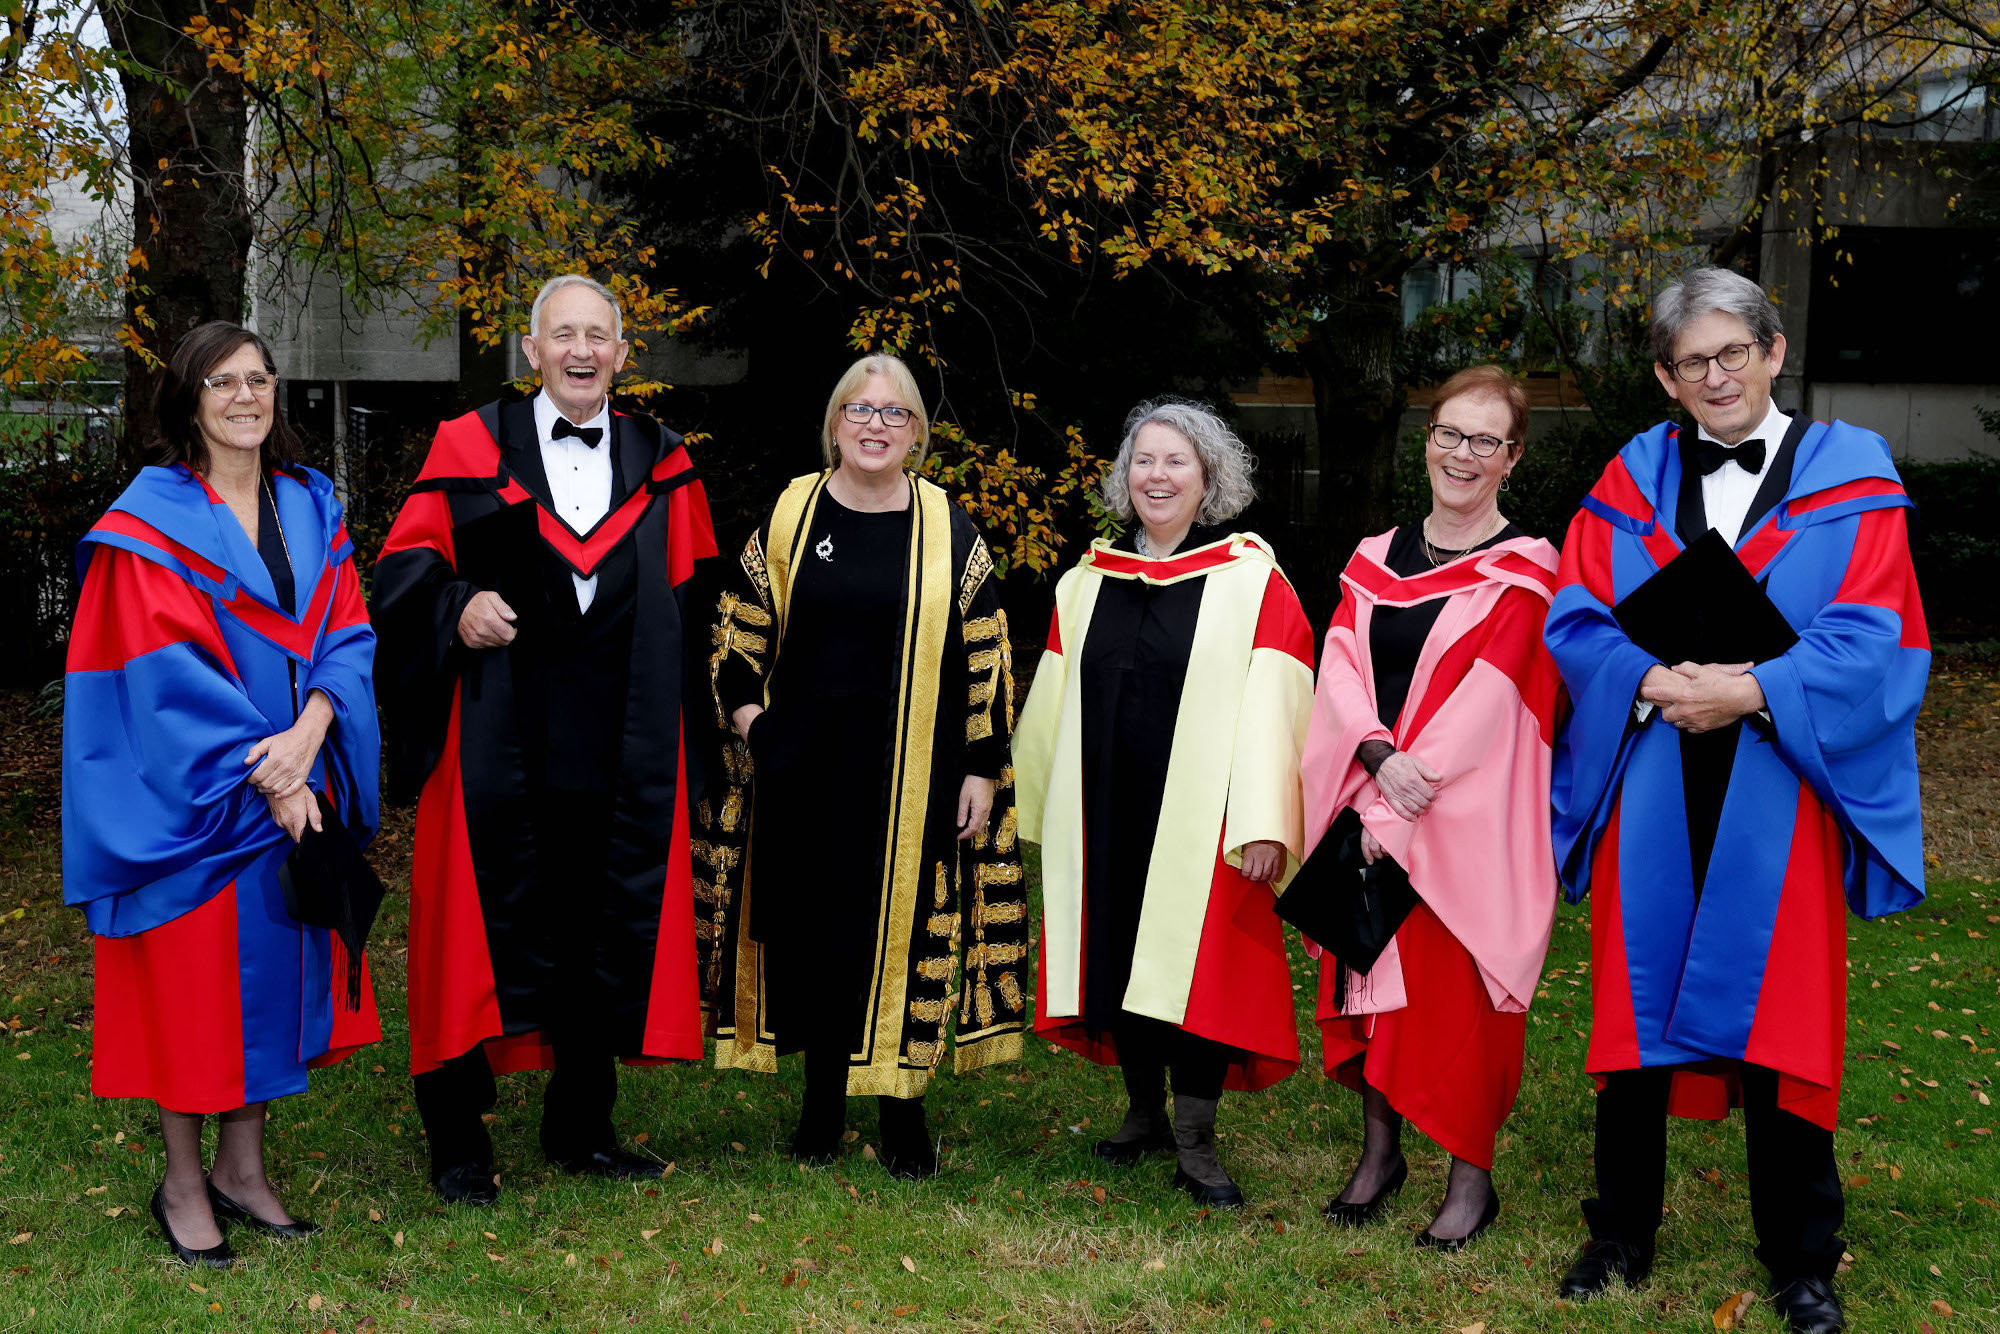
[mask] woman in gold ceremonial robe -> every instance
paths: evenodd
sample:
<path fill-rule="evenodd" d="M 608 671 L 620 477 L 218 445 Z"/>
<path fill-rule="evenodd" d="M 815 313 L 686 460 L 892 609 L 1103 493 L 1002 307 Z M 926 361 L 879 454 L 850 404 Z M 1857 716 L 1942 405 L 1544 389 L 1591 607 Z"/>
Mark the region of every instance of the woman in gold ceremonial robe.
<path fill-rule="evenodd" d="M 1167 401 L 1136 408 L 1105 488 L 1106 505 L 1130 523 L 1128 539 L 1098 541 L 1059 583 L 1051 632 L 1015 739 L 1021 837 L 1042 844 L 1044 919 L 1035 1029 L 1095 1061 L 1121 1065 L 1131 1105 L 1122 1127 L 1094 1149 L 1107 1162 L 1133 1163 L 1152 1150 L 1177 1150 L 1176 1184 L 1202 1203 L 1235 1208 L 1245 1200 L 1214 1154 L 1214 1126 L 1222 1088 L 1263 1089 L 1300 1065 L 1290 974 L 1274 895 L 1296 870 L 1302 849 L 1300 759 L 1312 702 L 1312 635 L 1295 593 L 1262 540 L 1221 527 L 1252 499 L 1247 450 L 1223 422 L 1199 405 Z M 1172 1067 L 1174 1117 L 1166 1118 L 1166 1069 Z"/>
<path fill-rule="evenodd" d="M 710 661 L 718 725 L 728 733 L 724 783 L 698 814 L 704 833 L 695 843 L 698 936 L 705 993 L 718 1021 L 718 1066 L 774 1073 L 779 1054 L 804 1052 L 807 1090 L 791 1153 L 802 1162 L 831 1161 L 844 1138 L 847 1095 L 878 1095 L 884 1166 L 897 1176 L 927 1176 L 938 1168 L 921 1101 L 955 1026 L 953 1065 L 959 1072 L 1018 1057 L 1023 1039 L 1027 913 L 1008 763 L 1014 701 L 1007 634 L 987 548 L 969 518 L 936 486 L 916 476 L 929 436 L 923 402 L 908 368 L 891 356 L 857 360 L 830 396 L 821 438 L 828 469 L 793 480 L 747 545 L 721 596 Z"/>

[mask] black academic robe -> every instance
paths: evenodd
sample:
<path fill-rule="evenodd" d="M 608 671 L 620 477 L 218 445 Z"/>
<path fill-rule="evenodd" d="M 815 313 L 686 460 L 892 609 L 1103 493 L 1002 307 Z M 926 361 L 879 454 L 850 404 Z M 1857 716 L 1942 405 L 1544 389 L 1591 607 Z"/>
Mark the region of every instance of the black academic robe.
<path fill-rule="evenodd" d="M 1014 706 L 1008 639 L 987 550 L 970 520 L 933 484 L 912 478 L 912 506 L 898 514 L 856 514 L 826 495 L 827 473 L 796 479 L 726 576 L 708 662 L 716 731 L 728 741 L 727 776 L 697 813 L 696 865 L 705 997 L 717 1015 L 719 1066 L 771 1071 L 779 1053 L 834 1044 L 849 1052 L 849 1093 L 918 1097 L 953 1039 L 953 1068 L 962 1071 L 1019 1056 L 1024 1025 L 1027 911 L 1007 753 Z M 964 843 L 956 838 L 956 803 L 968 773 L 998 781 L 988 826 Z M 736 708 L 764 705 L 745 748 L 729 725 Z"/>
<path fill-rule="evenodd" d="M 685 606 L 697 562 L 716 554 L 704 491 L 679 437 L 645 416 L 613 414 L 613 491 L 607 515 L 586 534 L 576 535 L 553 514 L 530 401 L 490 406 L 445 423 L 383 548 L 374 576 L 377 690 L 390 723 L 392 795 L 420 789 L 413 867 L 409 983 L 413 1073 L 423 1073 L 483 1042 L 495 1071 L 549 1065 L 545 1028 L 579 984 L 546 941 L 562 935 L 591 941 L 594 977 L 589 980 L 607 1044 L 629 1061 L 700 1057 L 702 1044 L 693 952 L 692 877 L 688 857 L 691 770 L 700 773 L 682 724 L 683 684 L 692 647 Z M 555 883 L 537 867 L 536 844 L 555 789 L 603 791 L 610 806 L 603 878 L 595 886 Z M 505 648 L 469 651 L 456 640 L 458 618 L 473 595 L 495 590 L 518 612 L 517 638 Z M 589 613 L 578 612 L 570 573 L 600 580 Z"/>

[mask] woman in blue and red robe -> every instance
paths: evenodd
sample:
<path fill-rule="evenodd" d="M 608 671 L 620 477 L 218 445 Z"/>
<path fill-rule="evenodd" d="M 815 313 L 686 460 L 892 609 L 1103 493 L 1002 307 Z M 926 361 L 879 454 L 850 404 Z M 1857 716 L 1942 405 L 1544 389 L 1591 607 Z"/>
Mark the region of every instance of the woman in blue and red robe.
<path fill-rule="evenodd" d="M 226 1266 L 233 1258 L 220 1224 L 238 1220 L 284 1237 L 314 1230 L 286 1213 L 266 1176 L 262 1153 L 266 1101 L 306 1090 L 308 1067 L 333 1062 L 380 1035 L 366 972 L 329 929 L 302 926 L 289 915 L 278 872 L 307 825 L 322 829 L 321 794 L 358 843 L 377 827 L 378 736 L 371 673 L 374 643 L 338 503 L 325 476 L 289 462 L 295 442 L 278 413 L 270 348 L 241 327 L 217 322 L 197 328 L 177 348 L 160 387 L 158 464 L 144 469 L 80 544 L 82 589 L 68 651 L 64 727 L 63 832 L 65 901 L 82 908 L 96 938 L 93 1089 L 99 1096 L 149 1098 L 159 1105 L 168 1168 L 151 1206 L 174 1253 L 185 1262 Z M 204 1174 L 201 1152 L 203 1118 L 220 1121 L 213 1167 Z"/>

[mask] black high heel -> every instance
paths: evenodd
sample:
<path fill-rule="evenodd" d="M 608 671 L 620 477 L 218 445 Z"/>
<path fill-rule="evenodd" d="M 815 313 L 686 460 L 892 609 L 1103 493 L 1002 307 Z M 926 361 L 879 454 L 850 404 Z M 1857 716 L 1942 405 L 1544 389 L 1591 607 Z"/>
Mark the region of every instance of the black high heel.
<path fill-rule="evenodd" d="M 1407 1158 L 1399 1156 L 1397 1166 L 1379 1190 L 1368 1200 L 1357 1202 L 1342 1202 L 1337 1195 L 1323 1209 L 1323 1216 L 1330 1222 L 1340 1225 L 1358 1227 L 1373 1221 L 1385 1206 L 1388 1199 L 1404 1186 L 1408 1173 Z"/>
<path fill-rule="evenodd" d="M 292 1239 L 307 1237 L 320 1231 L 319 1225 L 307 1220 L 295 1220 L 282 1224 L 269 1222 L 257 1216 L 230 1198 L 213 1185 L 212 1180 L 206 1184 L 212 1211 L 218 1219 L 242 1222 L 281 1238 Z"/>
<path fill-rule="evenodd" d="M 190 1266 L 223 1269 L 230 1267 L 236 1258 L 226 1238 L 213 1247 L 198 1250 L 186 1246 L 178 1240 L 167 1219 L 164 1206 L 164 1182 L 155 1191 L 151 1200 L 151 1212 L 172 1252 L 179 1261 Z"/>
<path fill-rule="evenodd" d="M 1492 1225 L 1501 1210 L 1497 1192 L 1489 1189 L 1489 1199 L 1475 1227 L 1462 1238 L 1441 1238 L 1436 1236 L 1427 1228 L 1415 1236 L 1414 1243 L 1417 1247 L 1432 1248 L 1444 1253 L 1454 1253 L 1464 1249 Z"/>

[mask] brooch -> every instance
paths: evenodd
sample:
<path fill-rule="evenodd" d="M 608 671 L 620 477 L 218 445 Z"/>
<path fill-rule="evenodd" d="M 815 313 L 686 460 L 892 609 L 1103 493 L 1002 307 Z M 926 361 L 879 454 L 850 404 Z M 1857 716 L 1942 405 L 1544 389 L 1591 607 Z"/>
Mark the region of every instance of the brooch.
<path fill-rule="evenodd" d="M 833 545 L 831 536 L 827 535 L 817 544 L 814 549 L 819 558 L 824 561 L 831 562 L 833 558 Z"/>

